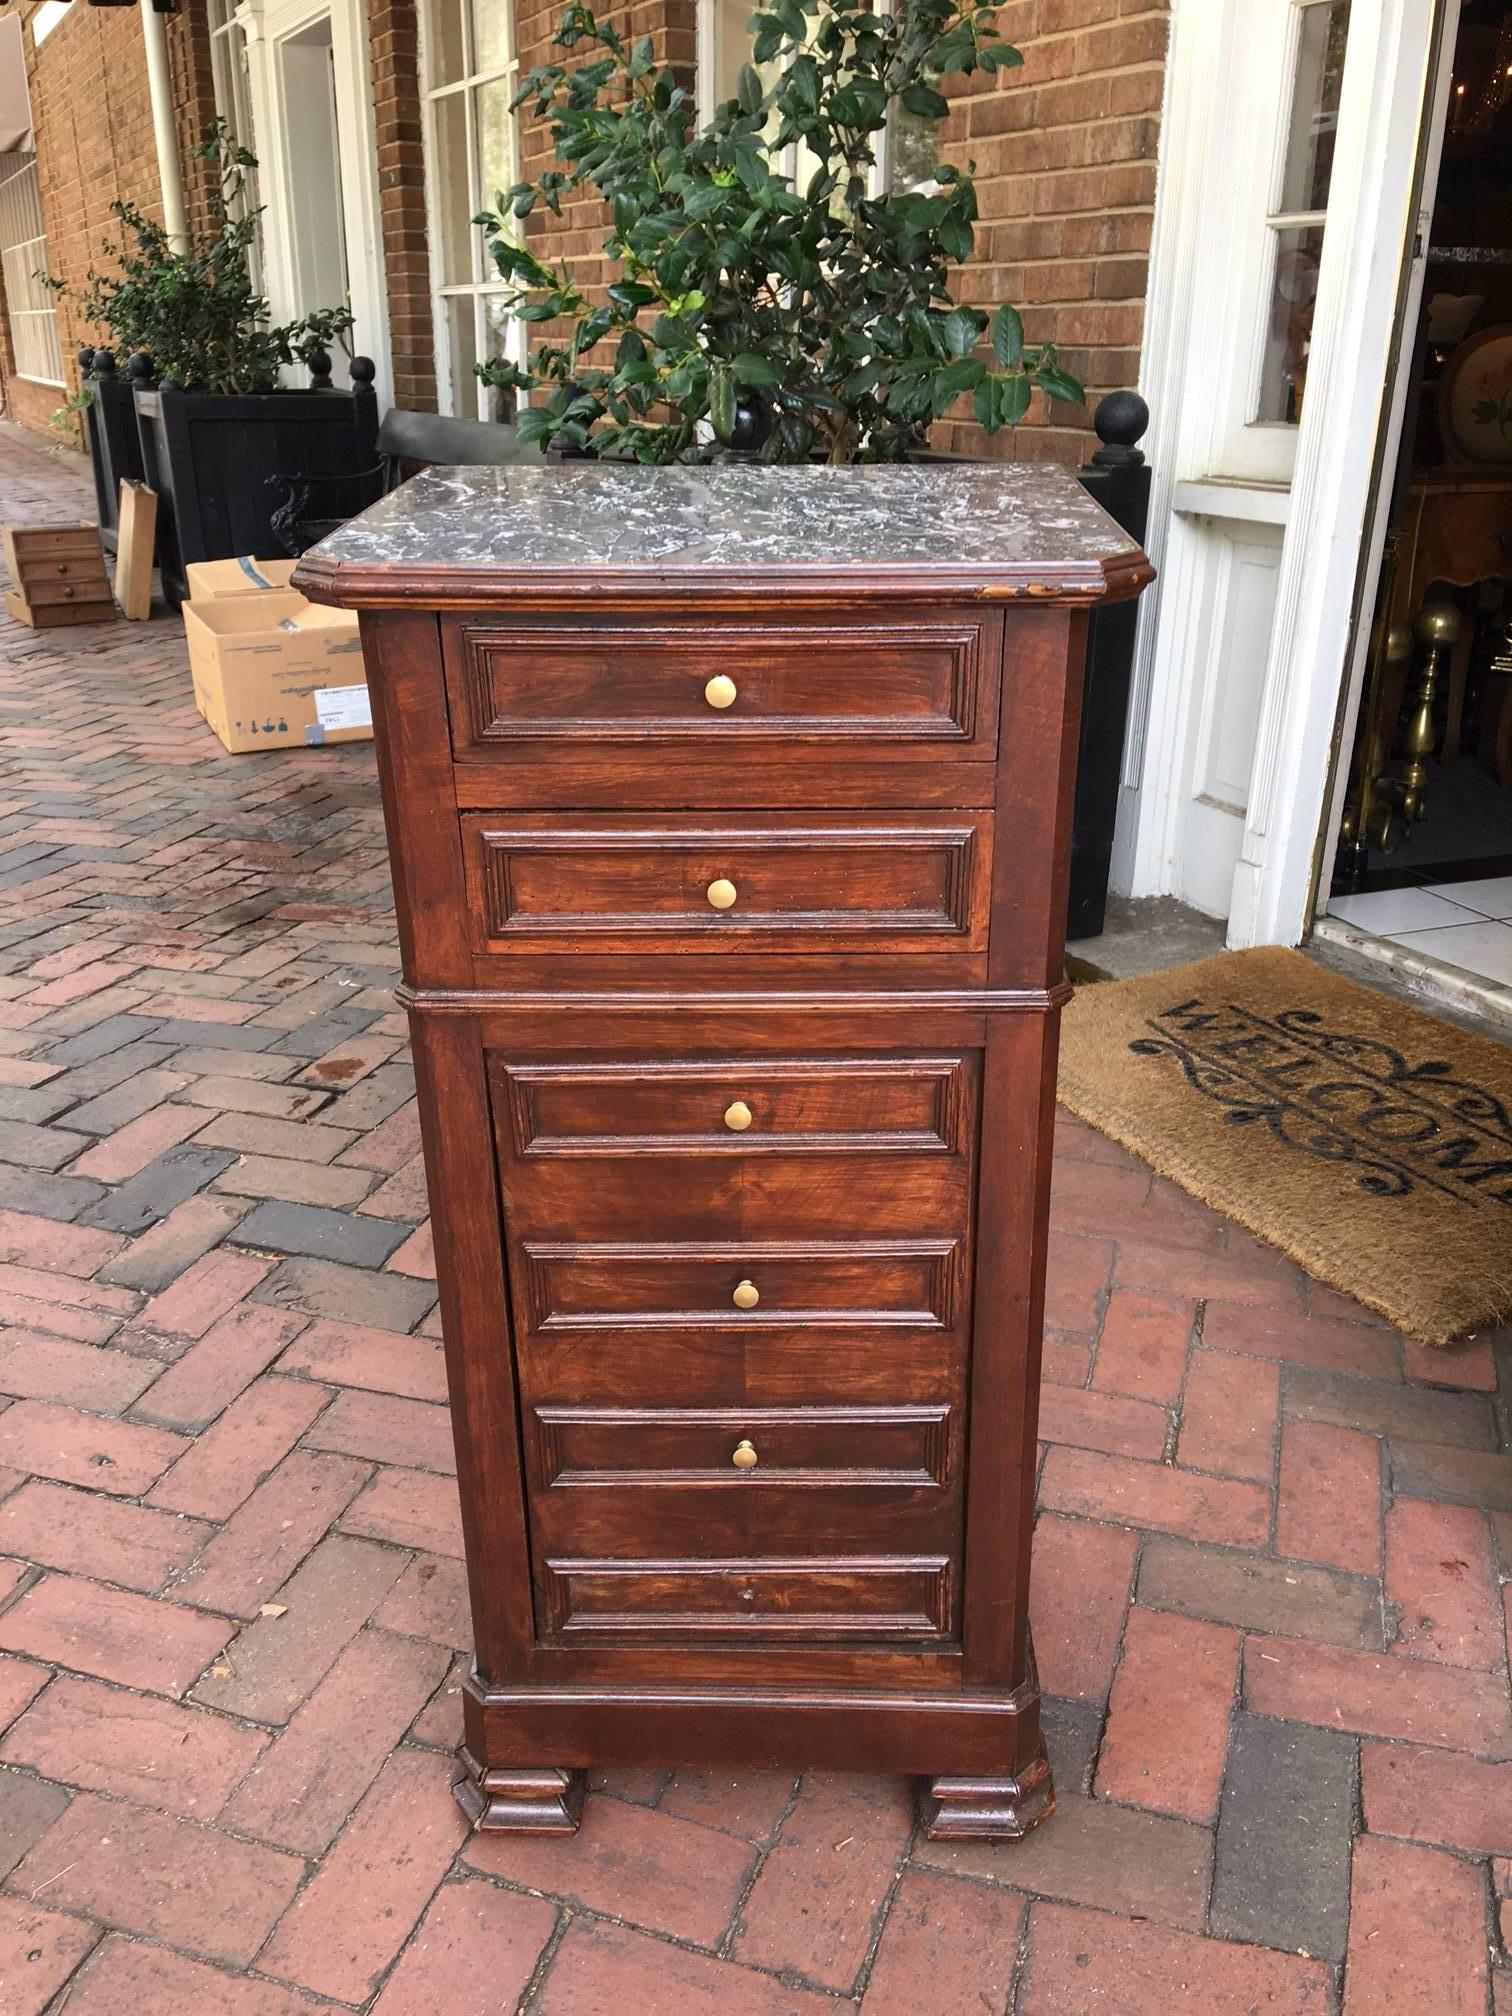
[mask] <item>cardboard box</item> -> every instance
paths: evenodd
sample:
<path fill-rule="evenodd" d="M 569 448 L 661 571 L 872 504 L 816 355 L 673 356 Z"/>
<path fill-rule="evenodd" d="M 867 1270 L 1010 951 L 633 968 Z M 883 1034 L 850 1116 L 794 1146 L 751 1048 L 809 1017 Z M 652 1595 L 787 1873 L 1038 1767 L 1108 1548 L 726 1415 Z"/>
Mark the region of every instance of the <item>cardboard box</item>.
<path fill-rule="evenodd" d="M 356 614 L 313 605 L 295 591 L 271 591 L 260 594 L 238 594 L 182 606 L 196 701 L 203 717 L 231 753 L 372 739 L 371 715 Z"/>
<path fill-rule="evenodd" d="M 259 591 L 287 591 L 297 562 L 293 559 L 258 560 L 249 556 L 188 564 L 185 569 L 189 602 L 200 602 Z"/>

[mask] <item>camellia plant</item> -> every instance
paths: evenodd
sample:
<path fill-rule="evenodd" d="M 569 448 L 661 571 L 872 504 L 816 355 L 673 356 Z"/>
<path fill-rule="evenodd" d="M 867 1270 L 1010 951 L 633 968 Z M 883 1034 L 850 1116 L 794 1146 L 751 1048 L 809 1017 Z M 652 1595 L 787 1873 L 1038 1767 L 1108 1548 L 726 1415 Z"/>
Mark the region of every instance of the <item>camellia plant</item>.
<path fill-rule="evenodd" d="M 652 463 L 706 459 L 718 442 L 780 461 L 896 460 L 924 446 L 930 425 L 964 394 L 989 433 L 1023 420 L 1035 391 L 1078 403 L 1085 395 L 1048 345 L 1026 345 L 1020 313 L 1004 304 L 991 315 L 952 300 L 948 274 L 972 252 L 977 199 L 969 170 L 936 162 L 930 141 L 948 109 L 942 79 L 1016 66 L 1022 57 L 997 35 L 994 8 L 971 0 L 910 0 L 895 13 L 825 0 L 778 0 L 752 18 L 752 61 L 740 71 L 737 93 L 700 129 L 689 89 L 656 60 L 650 37 L 630 43 L 583 4 L 568 6 L 555 42 L 583 60 L 540 67 L 525 79 L 515 101 L 551 123 L 558 166 L 501 194 L 481 223 L 517 317 L 546 327 L 524 370 L 502 359 L 478 367 L 490 384 L 538 394 L 516 417 L 522 440 Z M 587 186 L 604 198 L 613 221 L 603 247 L 618 271 L 603 297 L 591 299 L 565 268 L 544 263 L 522 241 L 523 221 L 541 205 L 560 216 L 564 199 Z M 895 152 L 905 121 L 929 179 L 883 192 L 875 186 L 880 140 L 891 131 Z"/>

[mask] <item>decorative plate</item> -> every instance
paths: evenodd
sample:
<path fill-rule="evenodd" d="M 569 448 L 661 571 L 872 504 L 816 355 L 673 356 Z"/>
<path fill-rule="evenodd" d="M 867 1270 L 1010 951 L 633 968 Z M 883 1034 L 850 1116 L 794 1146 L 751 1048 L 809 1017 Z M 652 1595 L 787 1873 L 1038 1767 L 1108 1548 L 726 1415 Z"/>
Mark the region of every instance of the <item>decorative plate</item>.
<path fill-rule="evenodd" d="M 1455 462 L 1497 466 L 1512 465 L 1512 324 L 1484 330 L 1461 345 L 1452 355 L 1440 385 L 1440 421 L 1447 450 Z"/>

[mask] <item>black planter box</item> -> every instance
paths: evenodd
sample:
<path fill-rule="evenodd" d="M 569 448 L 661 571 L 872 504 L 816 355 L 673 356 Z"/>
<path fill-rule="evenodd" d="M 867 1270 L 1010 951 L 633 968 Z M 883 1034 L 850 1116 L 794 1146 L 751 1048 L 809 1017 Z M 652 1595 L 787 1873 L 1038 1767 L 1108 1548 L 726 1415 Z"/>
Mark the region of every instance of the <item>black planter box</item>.
<path fill-rule="evenodd" d="M 99 356 L 86 352 L 92 359 L 84 374 L 84 388 L 90 396 L 83 415 L 93 470 L 102 541 L 108 551 L 115 551 L 119 509 L 119 490 L 122 480 L 142 481 L 144 471 L 131 381 L 116 374 L 113 358 L 102 363 Z"/>
<path fill-rule="evenodd" d="M 263 394 L 223 395 L 137 387 L 135 403 L 146 482 L 158 493 L 158 557 L 166 596 L 176 606 L 188 593 L 184 569 L 195 562 L 241 556 L 278 557 L 285 549 L 271 516 L 288 494 L 273 478 L 354 476 L 372 469 L 378 460 L 376 398 L 369 384 L 349 390 L 280 390 Z"/>

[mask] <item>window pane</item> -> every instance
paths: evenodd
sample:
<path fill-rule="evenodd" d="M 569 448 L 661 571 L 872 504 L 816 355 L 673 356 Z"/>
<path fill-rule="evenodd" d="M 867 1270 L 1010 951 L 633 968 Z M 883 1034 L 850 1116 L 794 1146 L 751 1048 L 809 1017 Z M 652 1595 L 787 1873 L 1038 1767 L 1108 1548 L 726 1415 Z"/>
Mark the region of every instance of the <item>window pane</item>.
<path fill-rule="evenodd" d="M 448 298 L 446 305 L 450 358 L 451 412 L 460 417 L 477 417 L 480 386 L 473 368 L 480 361 L 476 332 L 476 298 L 471 295 Z"/>
<path fill-rule="evenodd" d="M 722 104 L 735 96 L 740 69 L 750 58 L 751 43 L 747 25 L 755 8 L 751 0 L 713 0 L 713 103 Z M 775 63 L 768 68 L 767 79 L 769 83 L 777 68 Z"/>
<path fill-rule="evenodd" d="M 1277 255 L 1266 341 L 1258 419 L 1263 422 L 1299 423 L 1301 416 L 1324 236 L 1322 225 L 1277 231 Z"/>
<path fill-rule="evenodd" d="M 434 100 L 434 156 L 431 166 L 435 198 L 440 273 L 442 285 L 468 283 L 476 277 L 475 235 L 470 220 L 476 208 L 466 126 L 466 93 L 460 92 Z"/>
<path fill-rule="evenodd" d="M 1328 0 L 1302 9 L 1290 127 L 1280 204 L 1282 214 L 1319 213 L 1327 208 L 1333 163 L 1349 18 L 1349 0 Z"/>
<path fill-rule="evenodd" d="M 903 192 L 932 181 L 940 158 L 941 121 L 913 114 L 896 101 L 890 111 L 887 139 L 887 176 L 889 190 Z"/>
<path fill-rule="evenodd" d="M 471 0 L 473 31 L 473 74 L 488 75 L 502 70 L 510 60 L 510 43 L 509 0 Z"/>
<path fill-rule="evenodd" d="M 509 80 L 500 79 L 476 88 L 475 101 L 479 173 L 478 190 L 481 207 L 497 208 L 500 194 L 510 188 L 516 179 L 514 163 L 514 123 L 510 108 L 513 87 Z"/>
<path fill-rule="evenodd" d="M 466 74 L 462 12 L 463 0 L 430 0 L 427 53 L 428 83 L 432 88 L 455 81 Z"/>

